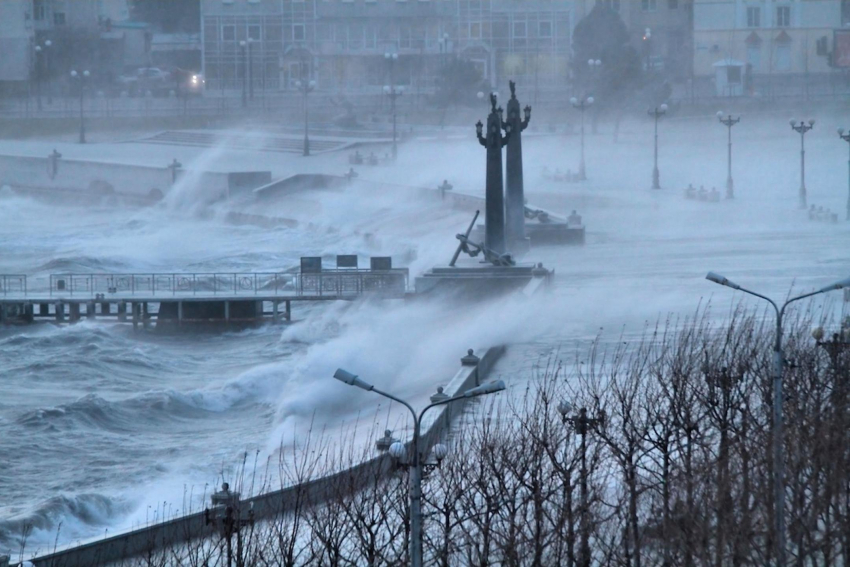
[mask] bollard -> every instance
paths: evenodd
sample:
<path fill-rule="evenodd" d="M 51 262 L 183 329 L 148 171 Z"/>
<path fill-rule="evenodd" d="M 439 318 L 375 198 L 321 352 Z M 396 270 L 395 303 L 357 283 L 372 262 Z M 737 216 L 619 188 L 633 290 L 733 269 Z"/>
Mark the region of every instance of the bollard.
<path fill-rule="evenodd" d="M 86 318 L 89 319 L 95 319 L 96 315 L 96 306 L 95 302 L 87 302 L 86 307 Z"/>
<path fill-rule="evenodd" d="M 70 313 L 69 314 L 69 318 L 70 322 L 75 322 L 79 321 L 80 317 L 80 303 L 70 303 L 69 306 Z"/>
<path fill-rule="evenodd" d="M 65 305 L 61 302 L 57 302 L 55 305 L 55 318 L 57 322 L 62 322 L 65 318 Z"/>
<path fill-rule="evenodd" d="M 279 302 L 277 301 L 273 301 L 272 304 L 272 315 L 274 323 L 278 323 L 280 318 L 278 310 L 279 306 Z"/>
<path fill-rule="evenodd" d="M 284 317 L 287 322 L 291 322 L 291 301 L 286 299 L 285 304 L 285 308 Z"/>
<path fill-rule="evenodd" d="M 127 303 L 123 301 L 118 303 L 117 308 L 117 314 L 119 322 L 125 322 L 127 318 Z"/>

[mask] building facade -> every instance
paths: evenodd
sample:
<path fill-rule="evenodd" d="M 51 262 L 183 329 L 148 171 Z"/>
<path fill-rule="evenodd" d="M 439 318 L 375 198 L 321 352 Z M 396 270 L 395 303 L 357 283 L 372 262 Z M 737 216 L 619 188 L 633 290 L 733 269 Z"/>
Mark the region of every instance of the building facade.
<path fill-rule="evenodd" d="M 434 87 L 441 68 L 450 58 L 459 57 L 475 63 L 482 78 L 494 86 L 510 78 L 542 86 L 567 84 L 571 35 L 575 19 L 572 0 L 344 0 L 201 0 L 204 69 L 208 89 L 235 89 L 246 79 L 259 88 L 286 89 L 302 78 L 313 79 L 324 89 L 378 90 L 389 81 L 423 91 Z M 387 59 L 385 54 L 394 54 L 398 57 Z"/>
<path fill-rule="evenodd" d="M 0 3 L 0 54 L 0 85 L 4 90 L 15 88 L 15 86 L 28 80 L 33 66 L 32 39 L 34 35 L 34 30 L 32 18 L 32 0 L 5 0 Z"/>
<path fill-rule="evenodd" d="M 745 85 L 755 78 L 768 76 L 787 77 L 826 73 L 831 72 L 835 33 L 850 23 L 850 2 L 843 0 L 694 0 L 694 72 L 699 77 L 734 83 L 738 81 Z M 727 71 L 729 76 L 720 76 Z"/>

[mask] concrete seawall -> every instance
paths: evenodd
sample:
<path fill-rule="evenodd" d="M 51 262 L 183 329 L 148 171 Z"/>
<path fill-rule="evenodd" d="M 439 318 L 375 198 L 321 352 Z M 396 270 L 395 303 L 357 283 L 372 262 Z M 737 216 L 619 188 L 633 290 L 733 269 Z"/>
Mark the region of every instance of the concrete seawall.
<path fill-rule="evenodd" d="M 104 539 L 28 559 L 37 567 L 92 567 L 146 554 L 161 549 L 213 536 L 216 529 L 206 524 L 204 512 L 200 512 Z M 297 505 L 322 505 L 328 498 L 340 496 L 340 486 L 352 494 L 381 477 L 392 473 L 395 467 L 389 455 L 382 454 L 345 470 L 304 483 L 242 500 L 238 507 L 253 510 L 255 520 L 269 519 L 293 509 Z M 505 351 L 505 346 L 486 349 L 477 364 L 463 365 L 444 389 L 444 393 L 453 396 L 486 381 L 495 364 Z M 436 408 L 427 414 L 422 425 L 422 445 L 424 454 L 447 433 L 454 419 L 462 413 L 466 400 L 462 399 Z"/>
<path fill-rule="evenodd" d="M 18 191 L 93 196 L 107 197 L 111 195 L 155 201 L 168 194 L 172 186 L 173 171 L 165 164 L 161 167 L 157 167 L 61 158 L 0 155 L 0 186 L 7 185 Z M 198 171 L 177 169 L 177 183 L 182 177 L 191 176 L 194 183 L 202 187 L 205 198 L 210 201 L 226 198 L 235 192 L 251 189 L 271 181 L 271 172 L 226 172 Z"/>

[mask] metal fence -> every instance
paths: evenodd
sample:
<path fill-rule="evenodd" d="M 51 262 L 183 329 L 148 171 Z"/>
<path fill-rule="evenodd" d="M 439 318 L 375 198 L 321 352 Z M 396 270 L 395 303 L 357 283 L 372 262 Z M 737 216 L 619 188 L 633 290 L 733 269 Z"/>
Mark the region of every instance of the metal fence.
<path fill-rule="evenodd" d="M 384 295 L 402 296 L 406 293 L 410 272 L 406 269 L 396 269 L 381 271 L 350 269 L 339 269 L 337 270 L 325 270 L 315 273 L 302 273 L 298 275 L 298 295 L 305 296 L 335 296 L 339 297 L 361 295 L 367 293 L 378 293 Z"/>
<path fill-rule="evenodd" d="M 0 293 L 5 296 L 11 293 L 18 293 L 27 294 L 27 276 L 18 274 L 0 274 Z"/>
<path fill-rule="evenodd" d="M 403 297 L 407 290 L 409 278 L 408 269 L 376 270 L 339 269 L 306 274 L 280 273 L 170 273 L 148 274 L 50 274 L 50 295 L 132 295 L 164 296 L 171 295 L 246 295 L 322 297 L 343 297 L 374 293 Z M 3 276 L 7 278 L 18 277 L 23 279 L 23 289 L 18 291 L 26 292 L 26 276 Z M 5 293 L 6 287 L 4 278 L 2 287 Z"/>
<path fill-rule="evenodd" d="M 164 274 L 50 274 L 50 295 L 56 294 L 125 295 L 147 294 L 152 295 L 202 294 L 255 295 L 261 294 L 276 295 L 288 292 L 294 294 L 296 287 L 295 283 L 296 275 L 283 273 L 168 273 Z"/>

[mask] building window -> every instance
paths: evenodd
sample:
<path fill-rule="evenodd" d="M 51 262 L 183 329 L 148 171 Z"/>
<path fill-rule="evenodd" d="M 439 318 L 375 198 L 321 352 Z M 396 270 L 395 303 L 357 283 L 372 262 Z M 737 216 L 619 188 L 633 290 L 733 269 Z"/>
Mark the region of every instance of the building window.
<path fill-rule="evenodd" d="M 293 24 L 293 41 L 305 41 L 305 28 L 304 24 Z"/>
<path fill-rule="evenodd" d="M 37 21 L 42 21 L 45 19 L 46 11 L 45 0 L 34 0 L 33 8 L 34 10 L 34 19 Z"/>
<path fill-rule="evenodd" d="M 470 39 L 481 39 L 481 22 L 470 22 L 469 27 L 469 35 Z"/>
<path fill-rule="evenodd" d="M 678 9 L 678 0 L 668 0 L 668 9 L 673 10 Z"/>
<path fill-rule="evenodd" d="M 786 44 L 781 44 L 776 47 L 775 55 L 776 71 L 789 71 L 791 68 L 791 54 L 790 45 Z"/>
<path fill-rule="evenodd" d="M 761 46 L 756 44 L 747 46 L 747 62 L 751 67 L 754 72 L 758 72 L 760 68 L 761 52 Z"/>
<path fill-rule="evenodd" d="M 850 25 L 850 0 L 842 0 L 841 5 L 841 21 L 843 26 Z"/>
<path fill-rule="evenodd" d="M 54 24 L 58 26 L 60 25 L 64 25 L 66 22 L 66 14 L 63 12 L 56 12 L 52 15 L 54 16 Z"/>
<path fill-rule="evenodd" d="M 747 27 L 754 28 L 758 28 L 761 24 L 760 20 L 761 12 L 760 7 L 747 7 Z"/>
<path fill-rule="evenodd" d="M 516 38 L 526 38 L 526 22 L 515 22 L 513 26 L 513 36 Z"/>
<path fill-rule="evenodd" d="M 656 11 L 657 7 L 657 0 L 641 0 L 641 7 L 642 11 L 648 12 L 652 12 Z"/>
<path fill-rule="evenodd" d="M 261 40 L 261 25 L 248 25 L 247 30 L 247 37 L 252 40 L 258 41 Z"/>
<path fill-rule="evenodd" d="M 539 24 L 539 36 L 542 38 L 552 38 L 552 22 L 548 21 L 540 21 Z"/>
<path fill-rule="evenodd" d="M 776 9 L 776 27 L 790 27 L 791 10 L 789 6 L 778 6 Z"/>
<path fill-rule="evenodd" d="M 222 41 L 235 41 L 236 37 L 235 26 L 233 25 L 222 25 Z"/>

